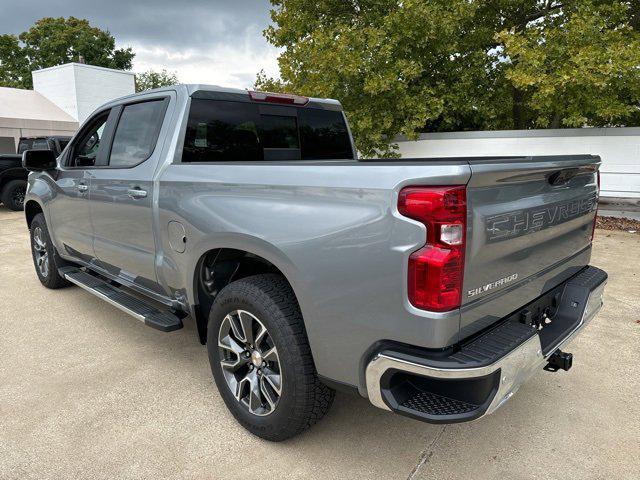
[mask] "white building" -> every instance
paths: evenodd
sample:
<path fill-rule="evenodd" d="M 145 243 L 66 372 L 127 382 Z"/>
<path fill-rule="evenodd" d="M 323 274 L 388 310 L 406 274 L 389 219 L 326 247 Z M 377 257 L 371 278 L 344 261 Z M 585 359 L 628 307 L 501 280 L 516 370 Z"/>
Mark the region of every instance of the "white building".
<path fill-rule="evenodd" d="M 135 92 L 135 78 L 133 73 L 77 63 L 69 63 L 32 72 L 34 90 L 28 90 L 0 87 L 0 153 L 15 153 L 19 137 L 53 135 L 72 135 L 83 121 L 99 106 L 109 101 Z"/>
<path fill-rule="evenodd" d="M 33 84 L 34 91 L 38 92 L 81 123 L 99 106 L 109 101 L 135 92 L 135 77 L 133 72 L 112 69 L 76 63 L 69 63 L 32 72 Z"/>
<path fill-rule="evenodd" d="M 498 156 L 513 156 L 572 154 L 591 154 L 598 155 L 602 158 L 601 177 L 601 197 L 606 201 L 615 201 L 619 199 L 640 204 L 640 127 L 628 128 L 591 128 L 569 129 L 521 130 L 474 132 L 433 133 L 421 134 L 418 141 L 409 141 L 404 138 L 397 139 L 402 157 Z"/>

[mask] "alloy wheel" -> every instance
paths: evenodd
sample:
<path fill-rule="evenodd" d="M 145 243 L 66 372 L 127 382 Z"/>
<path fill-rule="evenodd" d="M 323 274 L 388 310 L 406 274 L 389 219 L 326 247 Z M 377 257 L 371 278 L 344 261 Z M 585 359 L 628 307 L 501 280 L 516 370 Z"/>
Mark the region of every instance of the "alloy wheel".
<path fill-rule="evenodd" d="M 16 207 L 17 207 L 22 209 L 24 205 L 24 201 L 26 193 L 26 188 L 22 187 L 20 188 L 16 188 L 12 193 L 11 199 Z"/>
<path fill-rule="evenodd" d="M 274 343 L 266 328 L 258 318 L 246 310 L 234 310 L 225 316 L 220 327 L 218 337 L 218 343 L 220 355 L 220 363 L 224 377 L 229 388 L 237 400 L 253 414 L 259 416 L 265 416 L 271 414 L 276 408 L 282 392 L 282 375 L 278 353 Z"/>
<path fill-rule="evenodd" d="M 33 248 L 36 264 L 39 271 L 44 279 L 49 275 L 49 256 L 43 231 L 41 227 L 36 227 L 33 232 Z"/>

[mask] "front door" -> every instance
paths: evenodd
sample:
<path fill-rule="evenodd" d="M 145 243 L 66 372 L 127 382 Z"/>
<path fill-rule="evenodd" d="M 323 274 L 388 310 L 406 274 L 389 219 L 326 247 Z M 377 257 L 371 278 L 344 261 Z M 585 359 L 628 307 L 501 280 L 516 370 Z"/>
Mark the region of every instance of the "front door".
<path fill-rule="evenodd" d="M 164 97 L 152 97 L 146 100 L 120 106 L 112 143 L 106 165 L 91 172 L 91 214 L 94 230 L 94 249 L 98 265 L 111 273 L 145 288 L 162 293 L 156 277 L 155 262 L 156 251 L 153 224 L 153 181 L 155 169 L 161 154 L 161 147 L 155 148 L 169 100 Z"/>
<path fill-rule="evenodd" d="M 86 123 L 82 129 L 74 139 L 71 147 L 65 152 L 55 179 L 55 196 L 49 201 L 49 209 L 52 224 L 55 228 L 50 229 L 55 244 L 60 254 L 67 257 L 72 257 L 88 262 L 94 258 L 93 241 L 93 230 L 90 217 L 89 192 L 91 180 L 91 170 L 104 156 L 106 152 L 105 144 L 109 129 L 107 128 L 110 110 L 106 110 L 99 113 Z"/>

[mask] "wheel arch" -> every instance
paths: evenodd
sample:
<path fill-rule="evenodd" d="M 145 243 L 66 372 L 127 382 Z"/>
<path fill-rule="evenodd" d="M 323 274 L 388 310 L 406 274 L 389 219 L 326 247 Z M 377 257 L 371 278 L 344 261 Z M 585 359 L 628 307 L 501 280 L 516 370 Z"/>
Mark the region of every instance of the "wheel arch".
<path fill-rule="evenodd" d="M 211 306 L 217 295 L 225 286 L 232 282 L 249 276 L 266 273 L 275 273 L 281 275 L 287 282 L 291 288 L 301 309 L 300 297 L 292 279 L 294 269 L 291 263 L 279 256 L 267 253 L 261 248 L 250 249 L 234 247 L 218 246 L 204 251 L 199 255 L 192 270 L 193 274 L 191 280 L 192 313 L 195 319 L 199 338 L 202 344 L 206 344 L 208 316 Z"/>
<path fill-rule="evenodd" d="M 27 181 L 28 173 L 22 167 L 14 167 L 16 168 L 11 168 L 4 171 L 0 174 L 0 194 L 7 183 L 13 180 L 22 180 Z"/>
<path fill-rule="evenodd" d="M 42 207 L 36 200 L 30 199 L 25 202 L 24 208 L 25 216 L 27 223 L 28 228 L 30 228 L 34 217 L 39 213 L 45 213 Z"/>

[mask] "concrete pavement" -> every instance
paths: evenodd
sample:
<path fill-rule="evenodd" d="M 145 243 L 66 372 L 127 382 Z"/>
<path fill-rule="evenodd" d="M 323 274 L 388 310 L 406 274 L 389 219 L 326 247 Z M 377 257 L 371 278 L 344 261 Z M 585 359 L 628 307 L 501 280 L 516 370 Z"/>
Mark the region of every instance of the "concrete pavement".
<path fill-rule="evenodd" d="M 205 350 L 198 342 L 193 324 L 168 335 L 149 328 L 75 286 L 53 292 L 39 285 L 30 256 L 28 234 L 22 214 L 0 208 L 0 479 L 119 478 L 383 478 L 564 479 L 640 479 L 640 322 L 640 236 L 625 233 L 597 231 L 593 262 L 610 273 L 603 312 L 569 348 L 576 356 L 570 373 L 539 373 L 494 415 L 474 423 L 450 426 L 427 425 L 374 408 L 364 399 L 339 393 L 328 417 L 304 434 L 281 444 L 268 443 L 245 432 L 227 411 L 212 381 Z"/>

